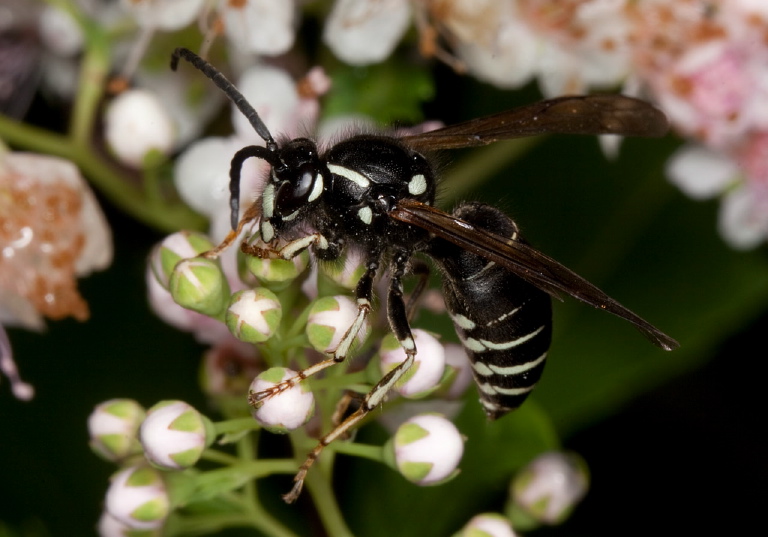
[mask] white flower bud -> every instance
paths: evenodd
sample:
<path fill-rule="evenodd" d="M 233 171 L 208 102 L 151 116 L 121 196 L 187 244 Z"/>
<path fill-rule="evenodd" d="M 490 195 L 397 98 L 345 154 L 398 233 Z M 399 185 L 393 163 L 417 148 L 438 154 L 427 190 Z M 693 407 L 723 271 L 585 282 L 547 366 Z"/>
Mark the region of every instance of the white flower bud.
<path fill-rule="evenodd" d="M 412 366 L 399 381 L 395 387 L 396 391 L 405 397 L 416 398 L 426 396 L 439 385 L 445 370 L 445 351 L 441 343 L 431 334 L 423 330 L 417 329 L 412 331 L 416 346 L 418 351 Z M 380 353 L 380 364 L 381 370 L 384 375 L 406 359 L 406 353 L 391 333 L 382 342 Z"/>
<path fill-rule="evenodd" d="M 201 10 L 204 0 L 121 0 L 122 7 L 135 18 L 139 25 L 146 28 L 155 28 L 168 31 L 179 30 L 192 22 Z"/>
<path fill-rule="evenodd" d="M 295 429 L 306 423 L 314 412 L 314 395 L 303 383 L 299 383 L 261 402 L 258 408 L 252 409 L 252 415 L 264 428 L 275 433 L 284 433 Z M 263 372 L 254 379 L 249 388 L 251 394 L 261 392 L 297 375 L 295 371 L 280 367 L 275 367 Z"/>
<path fill-rule="evenodd" d="M 173 149 L 175 138 L 174 125 L 165 108 L 153 93 L 140 89 L 131 89 L 120 94 L 108 106 L 105 117 L 105 139 L 118 160 L 127 165 L 137 168 L 143 167 L 147 154 L 153 149 L 163 154 L 167 154 Z"/>
<path fill-rule="evenodd" d="M 129 456 L 140 453 L 141 449 L 137 437 L 137 431 L 146 414 L 142 406 L 132 399 L 112 399 L 97 405 L 87 420 L 90 439 L 89 444 L 95 453 L 107 460 L 118 462 Z"/>
<path fill-rule="evenodd" d="M 225 321 L 232 334 L 241 341 L 256 343 L 265 341 L 271 337 L 279 327 L 282 316 L 282 306 L 275 294 L 265 288 L 258 288 L 240 291 L 232 295 L 230 302 L 225 315 Z"/>
<path fill-rule="evenodd" d="M 145 452 L 146 458 L 156 467 L 169 470 L 179 470 L 193 466 L 199 459 L 203 451 L 215 438 L 211 423 L 192 406 L 182 401 L 162 401 L 150 408 L 140 430 L 140 440 Z"/>
<path fill-rule="evenodd" d="M 160 284 L 167 290 L 171 273 L 180 260 L 194 257 L 213 248 L 213 244 L 208 237 L 198 232 L 180 231 L 167 236 L 153 248 L 149 260 L 152 273 Z"/>
<path fill-rule="evenodd" d="M 401 474 L 410 481 L 421 486 L 435 485 L 443 483 L 456 476 L 459 471 L 457 467 L 463 454 L 464 439 L 454 424 L 441 415 L 435 414 L 421 414 L 410 419 L 400 426 L 393 438 L 394 464 Z"/>
<path fill-rule="evenodd" d="M 100 518 L 97 526 L 99 537 L 161 537 L 163 533 L 161 528 L 141 530 L 134 529 L 121 522 L 105 511 Z"/>
<path fill-rule="evenodd" d="M 81 51 L 83 44 L 83 33 L 77 23 L 69 13 L 60 8 L 49 5 L 44 8 L 40 14 L 39 19 L 39 28 L 40 36 L 48 49 L 58 56 L 65 57 L 70 57 L 76 55 Z"/>
<path fill-rule="evenodd" d="M 115 474 L 107 491 L 105 501 L 105 511 L 119 522 L 133 529 L 146 530 L 156 529 L 162 526 L 170 510 L 170 503 L 165 484 L 159 471 L 147 466 L 131 466 Z"/>
<path fill-rule="evenodd" d="M 175 302 L 188 309 L 211 316 L 216 316 L 222 313 L 230 296 L 229 287 L 226 278 L 217 262 L 206 258 L 199 257 L 180 261 L 174 268 L 169 280 L 169 290 Z"/>
<path fill-rule="evenodd" d="M 311 308 L 306 329 L 306 334 L 311 345 L 320 352 L 331 353 L 337 348 L 343 336 L 353 323 L 358 313 L 357 305 L 347 296 L 338 295 L 331 297 L 324 297 L 315 301 Z M 367 322 L 357 335 L 358 344 L 364 342 L 369 332 L 369 326 Z"/>
<path fill-rule="evenodd" d="M 265 259 L 254 256 L 246 256 L 245 261 L 247 270 L 261 282 L 273 289 L 278 290 L 285 288 L 291 284 L 309 265 L 309 255 L 306 251 L 290 260 L 280 259 Z"/>
<path fill-rule="evenodd" d="M 587 492 L 589 479 L 587 466 L 581 457 L 574 453 L 548 452 L 537 457 L 515 476 L 511 485 L 511 501 L 506 511 L 514 520 L 525 519 L 520 516 L 525 515 L 538 523 L 554 525 L 562 523 L 570 514 L 575 506 Z M 531 522 L 525 522 L 532 526 Z"/>
<path fill-rule="evenodd" d="M 509 520 L 501 515 L 493 513 L 486 513 L 474 516 L 459 533 L 457 537 L 516 537 Z"/>
<path fill-rule="evenodd" d="M 444 344 L 446 370 L 450 370 L 449 379 L 442 385 L 440 394 L 447 399 L 457 399 L 461 397 L 472 383 L 473 379 L 472 366 L 466 351 L 462 345 L 453 343 Z"/>

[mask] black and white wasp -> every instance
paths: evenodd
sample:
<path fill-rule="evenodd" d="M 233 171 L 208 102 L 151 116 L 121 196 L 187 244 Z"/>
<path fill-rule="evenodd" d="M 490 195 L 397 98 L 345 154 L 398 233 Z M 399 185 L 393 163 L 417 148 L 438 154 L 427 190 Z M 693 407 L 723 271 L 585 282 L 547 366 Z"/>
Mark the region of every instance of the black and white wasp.
<path fill-rule="evenodd" d="M 631 136 L 662 136 L 669 128 L 664 114 L 646 102 L 619 95 L 570 96 L 553 99 L 421 134 L 402 136 L 363 134 L 351 136 L 321 153 L 313 140 L 299 137 L 279 145 L 249 103 L 219 71 L 190 51 L 179 47 L 173 54 L 171 64 L 174 70 L 182 57 L 212 80 L 244 114 L 267 146 L 248 146 L 238 151 L 231 162 L 230 179 L 232 231 L 223 243 L 206 255 L 213 258 L 235 241 L 246 225 L 258 223 L 264 248 L 242 243 L 242 251 L 262 257 L 290 259 L 310 247 L 319 260 L 336 260 L 348 247 L 362 250 L 365 270 L 356 287 L 357 316 L 330 358 L 312 366 L 268 391 L 250 394 L 249 402 L 253 405 L 346 358 L 351 345 L 370 312 L 375 278 L 382 268 L 388 269 L 387 315 L 391 329 L 405 351 L 406 359 L 382 378 L 366 396 L 358 409 L 320 440 L 295 477 L 295 486 L 284 498 L 289 503 L 299 496 L 307 471 L 324 447 L 353 427 L 378 405 L 412 364 L 417 351 L 409 324 L 402 281 L 411 268 L 413 255 L 420 252 L 433 260 L 442 271 L 445 302 L 459 337 L 470 358 L 481 402 L 489 419 L 495 419 L 518 407 L 532 390 L 542 372 L 551 337 L 551 298 L 564 293 L 633 323 L 652 343 L 668 351 L 678 347 L 677 342 L 570 270 L 524 242 L 514 221 L 496 208 L 482 203 L 464 203 L 449 214 L 434 207 L 437 179 L 428 155 L 434 151 L 484 145 L 500 140 L 547 133 L 598 134 L 610 133 Z M 241 166 L 249 157 L 264 159 L 272 168 L 260 198 L 239 218 L 239 183 Z"/>

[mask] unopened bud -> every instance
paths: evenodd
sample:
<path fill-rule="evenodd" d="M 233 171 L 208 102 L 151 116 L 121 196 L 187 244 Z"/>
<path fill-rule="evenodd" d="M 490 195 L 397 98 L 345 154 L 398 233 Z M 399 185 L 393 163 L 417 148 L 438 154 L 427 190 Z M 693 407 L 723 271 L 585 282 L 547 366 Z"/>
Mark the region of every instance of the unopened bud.
<path fill-rule="evenodd" d="M 282 306 L 275 294 L 265 288 L 258 288 L 240 291 L 232 295 L 230 302 L 225 315 L 225 321 L 231 333 L 241 341 L 256 343 L 265 341 L 271 337 L 279 327 L 282 316 Z"/>
<path fill-rule="evenodd" d="M 169 280 L 169 290 L 175 302 L 188 309 L 214 317 L 222 313 L 230 296 L 229 286 L 225 276 L 216 261 L 200 257 L 181 260 L 174 268 Z"/>
<path fill-rule="evenodd" d="M 443 345 L 431 334 L 423 330 L 415 329 L 413 335 L 418 352 L 412 365 L 395 386 L 395 390 L 404 397 L 415 398 L 423 397 L 429 394 L 439 385 L 445 370 L 445 354 Z M 387 373 L 406 359 L 406 353 L 393 335 L 389 334 L 383 340 L 380 352 L 380 364 L 382 373 Z"/>
<path fill-rule="evenodd" d="M 147 459 L 156 467 L 168 470 L 179 470 L 193 466 L 199 459 L 203 451 L 215 438 L 212 424 L 192 406 L 182 401 L 163 401 L 150 408 L 140 430 L 140 439 Z"/>
<path fill-rule="evenodd" d="M 179 231 L 168 236 L 154 248 L 150 256 L 150 266 L 153 274 L 161 285 L 167 289 L 169 284 L 169 279 L 176 265 L 183 259 L 193 258 L 200 254 L 213 248 L 213 244 L 208 237 L 198 232 L 186 231 Z"/>
<path fill-rule="evenodd" d="M 326 353 L 331 353 L 335 351 L 347 331 L 352 325 L 358 314 L 358 307 L 349 297 L 342 295 L 324 297 L 315 301 L 311 308 L 306 329 L 306 333 L 310 343 L 316 350 Z M 357 335 L 358 342 L 362 343 L 368 335 L 370 325 L 366 323 Z"/>
<path fill-rule="evenodd" d="M 304 382 L 300 382 L 295 385 L 291 386 L 268 397 L 259 403 L 256 408 L 252 409 L 252 415 L 264 428 L 275 433 L 285 433 L 301 426 L 307 422 L 314 412 L 314 395 L 306 386 Z M 251 396 L 272 388 L 285 380 L 295 377 L 297 373 L 287 368 L 275 367 L 263 372 L 255 378 L 249 389 Z"/>
<path fill-rule="evenodd" d="M 485 513 L 473 517 L 457 535 L 456 537 L 516 537 L 509 520 L 501 515 L 494 513 Z"/>
<path fill-rule="evenodd" d="M 105 510 L 114 518 L 121 523 L 133 529 L 149 530 L 161 527 L 169 513 L 170 503 L 165 484 L 159 471 L 147 466 L 131 466 L 115 474 L 107 491 L 105 501 Z"/>
<path fill-rule="evenodd" d="M 145 411 L 136 401 L 129 399 L 113 399 L 97 405 L 88 419 L 88 427 L 90 438 L 90 445 L 95 453 L 107 460 L 115 462 L 121 461 L 130 456 L 141 452 L 141 447 L 138 441 L 137 434 L 139 427 L 145 416 Z"/>

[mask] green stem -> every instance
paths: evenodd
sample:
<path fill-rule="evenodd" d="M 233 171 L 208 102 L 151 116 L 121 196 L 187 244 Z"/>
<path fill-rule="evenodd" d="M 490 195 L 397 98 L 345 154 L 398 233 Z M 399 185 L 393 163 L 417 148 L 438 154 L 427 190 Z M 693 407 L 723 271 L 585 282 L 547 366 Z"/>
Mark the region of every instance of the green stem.
<path fill-rule="evenodd" d="M 43 129 L 22 123 L 0 115 L 0 138 L 14 146 L 37 152 L 64 158 L 76 164 L 98 189 L 117 207 L 148 225 L 167 232 L 183 229 L 201 230 L 205 228 L 206 220 L 182 204 L 160 206 L 149 204 L 140 190 L 132 185 L 133 178 L 99 156 L 88 148 L 76 144 L 65 136 Z"/>
<path fill-rule="evenodd" d="M 250 430 L 257 430 L 262 427 L 251 417 L 244 417 L 242 418 L 236 418 L 214 423 L 214 430 L 217 435 L 231 433 L 235 433 Z"/>
<path fill-rule="evenodd" d="M 317 471 L 310 470 L 305 481 L 307 490 L 311 495 L 317 510 L 327 534 L 336 537 L 353 537 L 351 530 L 347 526 L 342 515 L 328 477 Z"/>
<path fill-rule="evenodd" d="M 382 446 L 373 445 L 350 442 L 336 442 L 330 446 L 335 452 L 364 458 L 378 462 L 384 463 L 384 451 Z"/>

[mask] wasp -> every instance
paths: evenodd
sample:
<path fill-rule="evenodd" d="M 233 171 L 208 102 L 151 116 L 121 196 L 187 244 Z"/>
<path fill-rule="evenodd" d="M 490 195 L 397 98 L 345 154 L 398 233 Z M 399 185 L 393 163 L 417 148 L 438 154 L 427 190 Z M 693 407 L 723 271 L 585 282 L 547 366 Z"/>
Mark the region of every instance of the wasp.
<path fill-rule="evenodd" d="M 320 260 L 336 260 L 350 248 L 362 253 L 364 272 L 354 289 L 358 313 L 332 355 L 271 389 L 249 395 L 249 402 L 254 406 L 326 368 L 345 360 L 354 340 L 372 309 L 374 279 L 386 268 L 389 275 L 386 308 L 390 327 L 407 356 L 373 387 L 356 410 L 322 438 L 295 475 L 293 489 L 282 498 L 291 503 L 299 496 L 308 470 L 326 446 L 350 430 L 378 405 L 413 363 L 417 351 L 409 322 L 409 307 L 404 299 L 403 278 L 410 273 L 415 253 L 430 257 L 442 272 L 445 303 L 459 337 L 471 361 L 480 400 L 489 419 L 496 419 L 521 405 L 542 374 L 552 334 L 551 298 L 566 294 L 630 322 L 655 345 L 667 351 L 679 347 L 677 342 L 581 277 L 524 241 L 514 221 L 500 210 L 484 203 L 463 203 L 449 213 L 434 207 L 438 177 L 429 156 L 437 151 L 485 145 L 500 140 L 549 133 L 663 136 L 669 128 L 665 114 L 642 100 L 614 94 L 559 97 L 424 133 L 399 136 L 367 133 L 352 135 L 322 151 L 311 138 L 297 138 L 278 144 L 256 112 L 239 91 L 217 69 L 187 49 L 179 48 L 172 55 L 171 68 L 175 69 L 182 57 L 214 82 L 242 112 L 266 145 L 244 147 L 235 153 L 230 168 L 230 200 L 232 233 L 207 256 L 215 257 L 237 239 L 247 225 L 257 225 L 263 247 L 244 241 L 241 251 L 265 258 L 291 259 L 308 248 Z M 239 187 L 241 167 L 248 158 L 264 159 L 272 168 L 258 200 L 239 217 Z"/>

